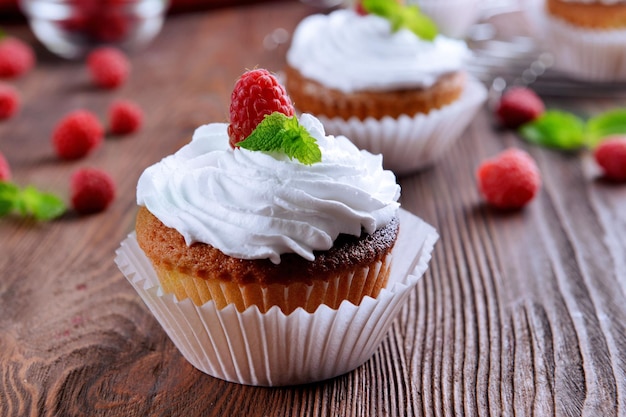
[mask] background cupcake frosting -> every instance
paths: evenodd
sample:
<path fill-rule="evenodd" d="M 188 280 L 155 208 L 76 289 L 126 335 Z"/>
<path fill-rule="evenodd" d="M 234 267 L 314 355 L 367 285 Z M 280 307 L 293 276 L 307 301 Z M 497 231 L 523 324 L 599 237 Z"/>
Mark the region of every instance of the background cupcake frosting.
<path fill-rule="evenodd" d="M 292 43 L 287 55 L 287 62 L 307 77 L 343 92 L 366 90 L 372 91 L 432 86 L 442 74 L 459 70 L 471 55 L 469 50 L 464 42 L 438 35 L 434 41 L 422 40 L 407 29 L 401 29 L 393 34 L 389 20 L 373 15 L 361 16 L 350 10 L 337 10 L 329 15 L 315 14 L 304 19 L 295 30 Z"/>

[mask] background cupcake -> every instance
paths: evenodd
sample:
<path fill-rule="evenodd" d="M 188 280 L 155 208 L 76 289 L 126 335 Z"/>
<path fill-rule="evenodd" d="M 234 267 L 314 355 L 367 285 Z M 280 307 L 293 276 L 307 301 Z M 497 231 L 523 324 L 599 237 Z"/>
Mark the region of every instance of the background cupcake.
<path fill-rule="evenodd" d="M 361 148 L 384 155 L 383 164 L 398 174 L 411 172 L 431 164 L 449 148 L 468 124 L 486 97 L 485 87 L 467 76 L 463 65 L 471 55 L 465 43 L 439 34 L 432 21 L 412 7 L 405 7 L 393 2 L 386 2 L 378 9 L 379 1 L 371 9 L 389 14 L 388 18 L 369 13 L 360 13 L 353 9 L 338 10 L 326 15 L 313 15 L 306 18 L 296 28 L 287 54 L 286 87 L 299 111 L 315 114 L 323 123 L 330 134 L 344 134 Z M 395 29 L 391 21 L 405 22 Z"/>
<path fill-rule="evenodd" d="M 525 5 L 529 21 L 534 27 L 534 33 L 543 46 L 554 55 L 554 68 L 573 78 L 588 81 L 609 82 L 626 80 L 626 7 L 626 3 L 615 0 L 528 0 Z"/>

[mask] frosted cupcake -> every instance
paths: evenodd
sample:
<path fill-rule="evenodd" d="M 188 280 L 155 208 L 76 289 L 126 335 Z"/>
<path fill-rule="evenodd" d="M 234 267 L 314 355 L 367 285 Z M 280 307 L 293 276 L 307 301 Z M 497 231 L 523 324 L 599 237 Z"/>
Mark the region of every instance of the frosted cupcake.
<path fill-rule="evenodd" d="M 197 128 L 190 143 L 143 172 L 137 186 L 138 213 L 135 231 L 122 245 L 116 262 L 186 358 L 200 370 L 223 379 L 254 385 L 279 385 L 309 382 L 345 373 L 366 360 L 382 337 L 380 324 L 388 325 L 409 288 L 423 272 L 437 234 L 427 225 L 398 208 L 399 187 L 392 172 L 382 169 L 381 157 L 359 149 L 346 138 L 326 135 L 321 123 L 312 115 L 288 116 L 280 111 L 263 111 L 252 118 L 262 120 L 243 142 L 228 143 L 238 136 L 231 110 L 231 123 L 214 123 Z M 258 79 L 233 93 L 241 114 L 270 108 L 284 99 L 281 89 L 265 70 L 253 70 Z M 414 229 L 417 249 L 408 241 L 398 247 L 400 225 Z M 296 330 L 305 340 L 325 343 L 299 350 L 292 336 Z M 328 351 L 335 346 L 353 346 L 351 352 Z M 253 100 L 240 97 L 243 90 L 255 95 Z M 346 329 L 347 322 L 354 323 L 354 329 Z M 395 260 L 398 250 L 404 259 Z"/>
<path fill-rule="evenodd" d="M 464 64 L 471 54 L 464 42 L 439 35 L 430 28 L 420 36 L 404 26 L 395 31 L 389 19 L 373 14 L 362 15 L 351 9 L 343 9 L 324 15 L 313 15 L 304 19 L 295 30 L 290 48 L 287 53 L 286 86 L 298 110 L 316 115 L 331 134 L 348 136 L 360 148 L 383 154 L 385 167 L 399 174 L 408 173 L 429 165 L 445 152 L 467 126 L 486 97 L 486 91 L 480 83 L 468 77 L 464 69 Z M 417 22 L 427 21 L 423 15 Z"/>
<path fill-rule="evenodd" d="M 554 68 L 573 78 L 588 81 L 610 82 L 626 80 L 626 10 L 626 2 L 622 0 L 528 0 L 527 5 L 527 14 L 531 23 L 535 25 L 534 33 L 543 46 L 554 55 Z"/>

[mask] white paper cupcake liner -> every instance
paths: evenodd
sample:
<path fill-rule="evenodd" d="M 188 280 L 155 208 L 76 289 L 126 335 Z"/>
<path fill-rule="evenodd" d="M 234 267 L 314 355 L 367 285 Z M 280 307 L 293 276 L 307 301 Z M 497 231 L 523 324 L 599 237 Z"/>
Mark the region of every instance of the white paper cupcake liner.
<path fill-rule="evenodd" d="M 595 30 L 576 27 L 564 21 L 549 16 L 545 8 L 545 0 L 528 0 L 526 10 L 527 18 L 535 28 L 533 32 L 537 40 L 543 48 L 552 54 L 554 58 L 554 69 L 560 71 L 570 77 L 584 81 L 603 82 L 626 81 L 626 30 Z"/>
<path fill-rule="evenodd" d="M 478 0 L 409 0 L 406 4 L 416 4 L 424 14 L 428 15 L 437 25 L 440 32 L 448 37 L 461 38 L 467 34 L 470 27 L 478 21 L 480 16 L 480 4 Z"/>
<path fill-rule="evenodd" d="M 480 82 L 469 76 L 467 84 L 460 98 L 453 103 L 425 114 L 419 114 L 412 117 L 403 115 L 396 119 L 388 117 L 379 120 L 371 118 L 362 121 L 357 118 L 346 119 L 318 116 L 328 134 L 346 136 L 358 147 L 383 156 L 383 166 L 398 175 L 403 175 L 423 169 L 431 165 L 451 147 L 467 127 L 487 98 L 487 90 Z"/>
<path fill-rule="evenodd" d="M 240 313 L 231 305 L 219 310 L 212 301 L 198 307 L 188 299 L 178 303 L 173 295 L 163 294 L 151 264 L 137 244 L 134 233 L 124 240 L 116 253 L 115 262 L 184 357 L 197 369 L 217 378 L 246 385 L 267 386 L 293 385 L 320 381 L 344 374 L 358 367 L 372 356 L 386 334 L 406 298 L 427 269 L 434 245 L 439 238 L 435 229 L 417 217 L 400 209 L 400 231 L 393 253 L 393 264 L 387 288 L 383 289 L 377 298 L 365 297 L 359 306 L 344 301 L 337 310 L 324 305 L 311 314 L 299 308 L 287 316 L 274 307 L 262 315 L 255 306 Z"/>

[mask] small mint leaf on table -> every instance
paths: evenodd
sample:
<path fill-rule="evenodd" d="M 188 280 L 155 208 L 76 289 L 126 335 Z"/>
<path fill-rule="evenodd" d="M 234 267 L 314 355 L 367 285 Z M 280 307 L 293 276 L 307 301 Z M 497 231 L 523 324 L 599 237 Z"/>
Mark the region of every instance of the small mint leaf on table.
<path fill-rule="evenodd" d="M 570 150 L 579 149 L 585 145 L 586 130 L 584 121 L 578 117 L 570 113 L 556 110 L 548 110 L 542 116 L 532 121 L 523 125 L 519 128 L 520 135 L 529 142 L 542 146 L 559 149 Z"/>
<path fill-rule="evenodd" d="M 295 158 L 305 165 L 310 165 L 317 162 L 321 162 L 321 152 L 315 138 L 300 124 L 295 116 L 289 117 L 279 112 L 275 112 L 266 116 L 251 134 L 244 140 L 236 144 L 242 148 L 253 151 L 274 152 L 282 152 L 291 159 Z"/>
<path fill-rule="evenodd" d="M 404 5 L 392 0 L 363 0 L 363 6 L 366 11 L 372 14 L 385 18 L 391 22 L 393 32 L 403 28 L 407 28 L 420 38 L 429 41 L 434 40 L 438 34 L 438 30 L 437 26 L 433 20 L 421 12 L 417 5 Z"/>
<path fill-rule="evenodd" d="M 587 145 L 592 148 L 595 148 L 605 137 L 621 134 L 626 134 L 626 109 L 621 108 L 609 111 L 591 118 L 587 122 Z"/>
<path fill-rule="evenodd" d="M 15 185 L 9 182 L 0 181 L 0 217 L 4 216 L 8 214 L 15 209 L 16 205 L 20 192 L 19 188 Z"/>
<path fill-rule="evenodd" d="M 59 197 L 53 194 L 41 192 L 32 186 L 25 187 L 23 190 L 13 183 L 0 181 L 0 217 L 10 214 L 11 212 L 16 211 L 23 217 L 31 216 L 40 221 L 46 221 L 51 220 L 60 216 L 66 211 L 66 205 Z"/>
<path fill-rule="evenodd" d="M 54 194 L 41 192 L 31 185 L 23 189 L 21 198 L 23 205 L 24 215 L 32 215 L 36 220 L 45 221 L 53 219 L 63 214 L 66 210 L 66 206 L 60 198 Z"/>

